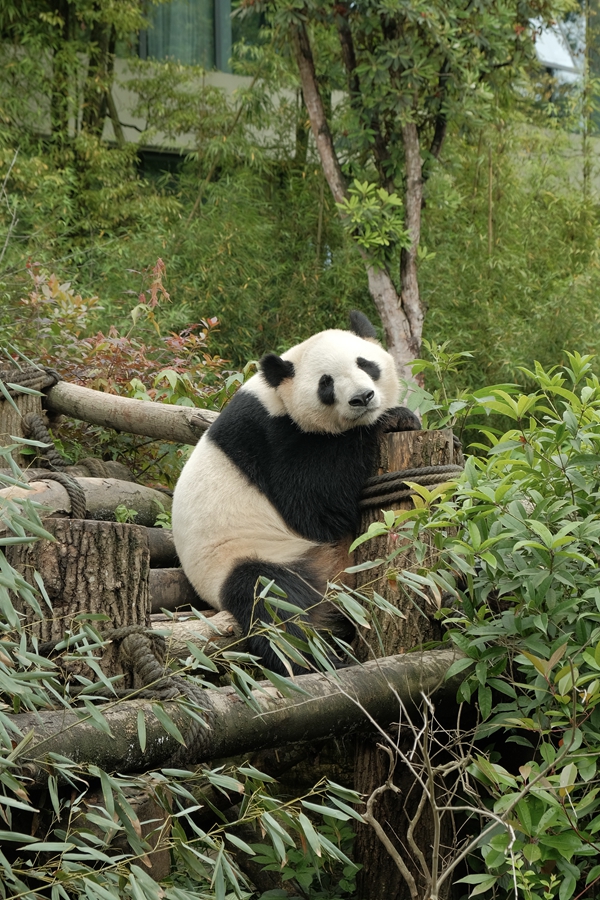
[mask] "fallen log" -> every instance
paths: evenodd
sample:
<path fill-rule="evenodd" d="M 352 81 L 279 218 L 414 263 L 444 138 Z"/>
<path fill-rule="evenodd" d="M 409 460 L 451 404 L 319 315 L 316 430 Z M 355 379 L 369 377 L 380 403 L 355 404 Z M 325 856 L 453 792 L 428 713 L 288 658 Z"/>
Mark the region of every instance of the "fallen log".
<path fill-rule="evenodd" d="M 419 705 L 423 693 L 439 703 L 453 703 L 461 675 L 444 682 L 445 675 L 456 656 L 454 650 L 436 650 L 385 658 L 340 670 L 335 674 L 310 674 L 296 677 L 293 682 L 303 693 L 290 690 L 286 697 L 266 681 L 253 694 L 257 709 L 243 703 L 231 687 L 203 691 L 201 711 L 208 727 L 199 729 L 193 747 L 188 747 L 187 765 L 267 748 L 337 736 L 359 729 L 371 729 L 370 718 L 386 728 L 391 722 L 406 721 L 399 702 L 412 711 Z M 95 764 L 106 771 L 139 772 L 166 765 L 181 748 L 179 742 L 166 731 L 154 713 L 152 701 L 132 700 L 96 708 L 104 717 L 110 731 L 100 730 L 83 710 L 44 711 L 6 716 L 11 726 L 30 736 L 18 756 L 35 784 L 43 786 L 54 769 L 49 754 L 57 754 L 80 765 Z M 183 735 L 189 733 L 190 721 L 182 704 L 173 701 L 161 703 L 162 707 Z M 140 709 L 145 717 L 146 744 L 144 750 L 140 747 L 137 719 Z"/>
<path fill-rule="evenodd" d="M 163 609 L 173 611 L 180 607 L 191 606 L 198 610 L 213 608 L 200 598 L 187 578 L 181 568 L 156 568 L 149 571 L 149 584 L 151 612 L 155 613 Z"/>
<path fill-rule="evenodd" d="M 241 627 L 233 616 L 225 611 L 206 610 L 200 619 L 192 614 L 176 614 L 172 617 L 156 614 L 151 615 L 151 627 L 165 636 L 167 657 L 183 661 L 190 656 L 189 643 L 199 646 L 202 650 L 217 647 L 221 650 L 232 649 L 243 652 L 246 648 L 243 640 Z"/>
<path fill-rule="evenodd" d="M 111 521 L 115 521 L 115 511 L 118 506 L 124 506 L 137 512 L 134 521 L 137 525 L 153 526 L 160 513 L 171 508 L 171 497 L 166 493 L 132 482 L 119 480 L 112 478 L 91 478 L 77 477 L 76 480 L 83 489 L 85 494 L 88 519 Z M 29 482 L 29 487 L 13 486 L 0 489 L 0 502 L 4 499 L 25 499 L 34 500 L 44 505 L 45 509 L 42 513 L 43 517 L 63 518 L 71 516 L 71 500 L 66 488 L 56 481 L 41 480 Z M 7 530 L 0 519 L 0 533 Z"/>
<path fill-rule="evenodd" d="M 177 443 L 195 444 L 219 414 L 213 411 L 133 399 L 105 393 L 62 381 L 46 391 L 45 407 L 52 415 L 64 414 L 79 420 L 125 432 Z"/>
<path fill-rule="evenodd" d="M 148 527 L 147 532 L 150 554 L 150 563 L 152 567 L 161 568 L 179 567 L 179 562 L 175 548 L 173 539 L 172 530 L 158 527 Z"/>

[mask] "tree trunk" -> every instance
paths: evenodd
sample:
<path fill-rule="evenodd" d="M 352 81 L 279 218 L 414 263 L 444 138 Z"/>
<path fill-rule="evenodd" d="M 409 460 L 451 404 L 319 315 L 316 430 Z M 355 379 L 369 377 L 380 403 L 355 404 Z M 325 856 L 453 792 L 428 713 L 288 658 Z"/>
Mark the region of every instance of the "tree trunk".
<path fill-rule="evenodd" d="M 45 588 L 52 606 L 51 611 L 39 596 L 40 612 L 20 597 L 12 597 L 14 607 L 28 627 L 28 634 L 42 642 L 62 640 L 66 635 L 79 632 L 82 622 L 78 618 L 82 613 L 103 614 L 109 619 L 106 623 L 95 623 L 100 630 L 130 625 L 150 626 L 149 590 L 148 586 L 149 554 L 146 530 L 140 526 L 117 523 L 59 519 L 46 519 L 43 526 L 56 538 L 55 542 L 43 539 L 31 544 L 9 546 L 5 548 L 7 560 L 37 592 L 36 572 L 42 573 Z M 122 674 L 123 669 L 119 662 L 116 647 L 109 645 L 99 664 L 106 675 Z M 97 680 L 81 662 L 68 662 L 69 672 L 76 673 L 86 671 L 87 676 Z"/>
<path fill-rule="evenodd" d="M 405 161 L 405 220 L 411 243 L 409 248 L 401 250 L 400 278 L 401 282 L 401 302 L 410 326 L 410 337 L 409 341 L 412 359 L 420 356 L 424 314 L 420 299 L 417 270 L 417 258 L 420 241 L 421 215 L 423 195 L 422 174 L 422 165 L 419 136 L 416 124 L 409 122 L 402 126 L 402 133 Z"/>
<path fill-rule="evenodd" d="M 366 254 L 362 252 L 367 271 L 369 290 L 382 321 L 388 349 L 395 360 L 400 377 L 410 384 L 414 379 L 408 363 L 419 355 L 422 335 L 423 313 L 419 298 L 416 263 L 419 242 L 422 189 L 421 164 L 418 134 L 415 126 L 411 122 L 402 128 L 405 146 L 407 180 L 406 203 L 407 225 L 412 242 L 405 264 L 401 264 L 401 295 L 388 271 L 371 265 Z M 347 197 L 347 187 L 335 149 L 319 87 L 308 33 L 303 22 L 292 25 L 292 40 L 304 98 L 323 172 L 336 203 L 340 203 Z"/>
<path fill-rule="evenodd" d="M 14 443 L 13 438 L 26 437 L 22 424 L 23 417 L 29 413 L 34 413 L 42 417 L 42 397 L 32 394 L 21 393 L 11 396 L 17 409 L 0 394 L 0 446 L 8 446 Z M 11 456 L 21 468 L 26 467 L 33 457 L 24 455 L 16 449 L 11 452 Z M 5 460 L 0 456 L 0 469 L 6 466 Z M 15 370 L 15 377 L 19 372 Z"/>
<path fill-rule="evenodd" d="M 52 142 L 57 152 L 59 160 L 64 160 L 64 150 L 70 139 L 70 118 L 72 107 L 72 91 L 76 83 L 75 73 L 77 61 L 72 55 L 70 47 L 73 27 L 73 20 L 71 3 L 67 0 L 56 0 L 53 11 L 60 23 L 61 32 L 60 39 L 60 46 L 55 46 L 52 61 L 50 114 L 51 118 Z"/>
<path fill-rule="evenodd" d="M 420 849 L 430 870 L 436 822 L 430 806 L 426 803 L 411 832 L 409 825 L 423 797 L 423 791 L 414 775 L 414 768 L 419 769 L 422 761 L 415 758 L 413 771 L 397 759 L 394 782 L 401 792 L 387 791 L 379 796 L 374 806 L 374 815 L 404 862 L 415 882 L 416 896 L 371 827 L 358 825 L 354 859 L 363 866 L 358 876 L 358 896 L 363 900 L 381 900 L 384 896 L 400 900 L 422 900 L 429 897 L 431 882 L 422 872 L 410 840 Z M 383 570 L 375 588 L 387 601 L 402 611 L 405 618 L 382 615 L 378 630 L 374 626 L 367 634 L 358 650 L 363 659 L 406 652 L 430 641 L 439 641 L 442 637 L 441 627 L 433 617 L 437 607 L 433 597 L 431 604 L 409 592 L 395 580 L 385 578 Z M 452 431 L 447 429 L 439 431 L 404 432 L 385 435 L 381 445 L 378 472 L 383 472 L 437 465 L 462 463 L 454 458 Z M 380 734 L 377 739 L 360 739 L 357 744 L 355 762 L 355 789 L 368 796 L 388 779 L 390 761 L 387 753 L 375 745 L 382 742 Z M 397 548 L 397 537 L 392 534 L 376 538 L 360 546 L 356 553 L 356 563 L 386 556 Z M 402 730 L 395 732 L 393 740 L 406 755 L 412 751 L 415 737 L 406 713 L 401 716 Z M 418 569 L 413 547 L 407 546 L 406 551 L 394 560 L 395 569 Z M 358 573 L 358 589 L 366 592 L 377 575 L 377 569 Z M 441 846 L 452 846 L 451 822 L 442 820 Z M 363 516 L 361 531 L 365 532 L 371 522 L 380 519 L 380 511 L 370 510 Z M 411 508 L 412 500 L 396 503 L 394 508 Z"/>
<path fill-rule="evenodd" d="M 87 76 L 84 93 L 82 125 L 85 130 L 98 137 L 102 136 L 105 118 L 108 111 L 108 93 L 111 88 L 114 61 L 115 33 L 114 27 L 103 22 L 97 21 L 93 23 L 90 39 L 90 47 Z"/>

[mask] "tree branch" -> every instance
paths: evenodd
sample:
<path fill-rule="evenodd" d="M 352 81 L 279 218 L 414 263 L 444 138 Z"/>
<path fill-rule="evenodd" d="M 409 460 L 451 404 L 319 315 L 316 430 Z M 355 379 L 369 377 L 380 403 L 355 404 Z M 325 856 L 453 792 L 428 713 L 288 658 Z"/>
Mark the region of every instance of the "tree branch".
<path fill-rule="evenodd" d="M 294 52 L 299 71 L 303 95 L 325 177 L 336 202 L 341 202 L 347 197 L 347 187 L 335 150 L 317 80 L 312 51 L 304 22 L 290 26 Z"/>
<path fill-rule="evenodd" d="M 344 15 L 338 14 L 334 17 L 341 48 L 342 60 L 347 73 L 350 102 L 355 111 L 364 123 L 364 114 L 362 109 L 360 81 L 357 71 L 356 56 L 352 32 L 347 19 Z M 389 175 L 390 156 L 385 142 L 381 133 L 380 121 L 373 115 L 368 124 L 374 135 L 373 154 L 375 164 L 382 182 L 390 194 L 394 189 L 393 179 Z"/>

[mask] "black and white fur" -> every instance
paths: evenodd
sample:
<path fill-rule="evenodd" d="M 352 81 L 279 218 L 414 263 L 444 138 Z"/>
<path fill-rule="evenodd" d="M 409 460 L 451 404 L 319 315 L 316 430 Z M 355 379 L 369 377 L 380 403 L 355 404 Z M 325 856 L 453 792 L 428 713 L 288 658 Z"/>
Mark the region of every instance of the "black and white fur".
<path fill-rule="evenodd" d="M 317 334 L 279 356 L 270 353 L 261 360 L 259 373 L 246 382 L 196 446 L 183 470 L 174 492 L 172 520 L 175 546 L 184 571 L 200 596 L 214 608 L 228 610 L 249 634 L 254 624 L 270 620 L 261 600 L 256 600 L 258 577 L 272 578 L 293 605 L 306 610 L 310 622 L 347 635 L 346 621 L 329 603 L 321 602 L 329 580 L 348 564 L 347 549 L 359 525 L 358 499 L 365 480 L 372 474 L 380 431 L 419 429 L 418 419 L 407 409 L 397 406 L 399 387 L 394 361 L 375 339 L 375 330 L 363 313 L 351 313 L 351 331 L 329 330 Z M 264 636 L 250 636 L 250 651 L 260 656 L 267 668 L 286 674 L 282 664 Z M 288 620 L 285 631 L 300 638 L 305 636 L 300 626 Z M 304 671 L 296 663 L 291 670 Z"/>

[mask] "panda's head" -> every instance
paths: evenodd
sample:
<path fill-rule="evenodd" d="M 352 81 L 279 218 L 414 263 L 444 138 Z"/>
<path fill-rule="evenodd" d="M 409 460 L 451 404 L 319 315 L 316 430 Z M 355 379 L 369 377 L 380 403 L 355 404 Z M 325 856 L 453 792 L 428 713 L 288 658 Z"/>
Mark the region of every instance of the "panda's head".
<path fill-rule="evenodd" d="M 366 316 L 357 311 L 350 314 L 351 331 L 329 330 L 317 334 L 279 356 L 270 353 L 260 361 L 259 392 L 271 414 L 288 414 L 302 431 L 338 434 L 358 426 L 374 424 L 385 411 L 398 403 L 399 386 L 394 360 L 377 341 L 375 330 Z"/>

